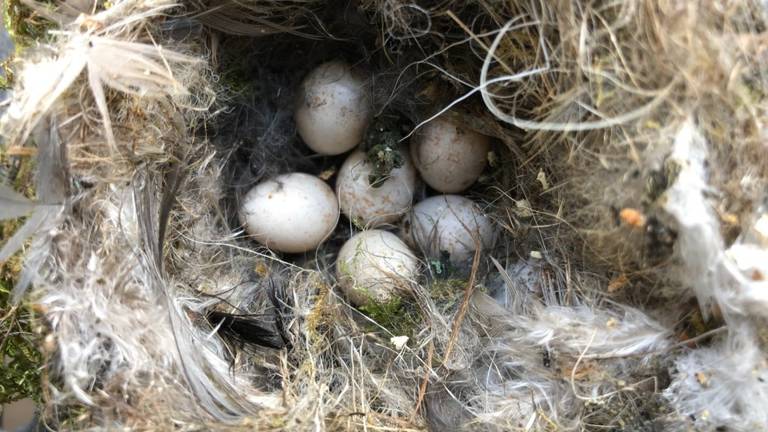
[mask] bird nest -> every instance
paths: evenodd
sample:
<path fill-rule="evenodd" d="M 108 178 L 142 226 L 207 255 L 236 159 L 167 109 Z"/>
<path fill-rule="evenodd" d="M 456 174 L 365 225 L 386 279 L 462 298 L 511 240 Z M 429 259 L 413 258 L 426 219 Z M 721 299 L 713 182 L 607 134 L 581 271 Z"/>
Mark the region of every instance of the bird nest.
<path fill-rule="evenodd" d="M 6 1 L 6 20 L 20 48 L 12 62 L 12 95 L 3 116 L 2 185 L 3 285 L 14 288 L 4 299 L 2 358 L 40 373 L 24 387 L 41 401 L 41 421 L 53 429 L 496 430 L 713 430 L 762 430 L 768 427 L 768 310 L 767 121 L 768 10 L 758 1 L 707 2 L 625 1 L 447 1 L 192 0 L 40 1 Z M 480 205 L 496 227 L 493 246 L 478 249 L 466 270 L 421 255 L 420 274 L 402 300 L 358 308 L 339 289 L 334 262 L 342 243 L 361 228 L 343 217 L 326 242 L 306 254 L 282 254 L 268 249 L 244 233 L 238 213 L 244 194 L 258 182 L 295 170 L 333 182 L 344 157 L 314 155 L 295 132 L 294 109 L 300 82 L 313 68 L 328 60 L 341 60 L 367 71 L 373 115 L 394 125 L 392 140 L 404 144 L 440 116 L 493 139 L 485 171 L 465 195 Z M 417 200 L 435 192 L 421 185 Z"/>

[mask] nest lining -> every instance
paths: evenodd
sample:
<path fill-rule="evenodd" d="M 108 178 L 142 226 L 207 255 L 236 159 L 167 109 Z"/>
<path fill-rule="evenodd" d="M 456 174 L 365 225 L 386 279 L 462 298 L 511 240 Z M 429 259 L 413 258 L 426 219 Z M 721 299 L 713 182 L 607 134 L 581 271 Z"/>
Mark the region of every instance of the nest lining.
<path fill-rule="evenodd" d="M 36 203 L 3 189 L 3 200 L 27 205 L 32 215 L 0 253 L 4 260 L 31 236 L 15 300 L 36 304 L 53 341 L 43 384 L 46 420 L 58 428 L 117 427 L 164 430 L 170 428 L 519 430 L 732 428 L 748 430 L 765 427 L 765 335 L 760 332 L 765 300 L 760 291 L 765 239 L 759 228 L 765 188 L 762 35 L 765 11 L 758 3 L 736 2 L 723 8 L 648 2 L 511 3 L 451 2 L 418 5 L 396 2 L 173 2 L 124 0 L 107 4 L 27 4 L 32 12 L 63 31 L 19 60 L 15 93 L 3 123 L 6 145 L 37 147 Z M 449 273 L 440 263 L 424 262 L 425 275 L 406 302 L 364 312 L 351 307 L 334 287 L 333 264 L 338 247 L 357 228 L 346 222 L 315 252 L 301 256 L 278 256 L 242 236 L 236 214 L 239 197 L 259 180 L 292 170 L 330 176 L 343 159 L 314 157 L 296 138 L 292 116 L 296 85 L 315 64 L 340 57 L 371 70 L 375 112 L 396 117 L 412 132 L 439 112 L 497 140 L 490 167 L 469 194 L 492 214 L 501 231 L 495 248 L 482 253 L 469 273 Z M 403 347 L 392 337 L 409 336 Z"/>

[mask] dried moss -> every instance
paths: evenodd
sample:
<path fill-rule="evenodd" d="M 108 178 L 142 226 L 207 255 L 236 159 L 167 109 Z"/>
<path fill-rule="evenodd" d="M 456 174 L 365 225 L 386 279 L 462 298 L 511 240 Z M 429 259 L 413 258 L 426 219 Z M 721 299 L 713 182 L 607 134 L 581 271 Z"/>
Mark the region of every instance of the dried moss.
<path fill-rule="evenodd" d="M 454 301 L 462 296 L 467 285 L 467 280 L 456 278 L 449 278 L 447 279 L 435 279 L 429 286 L 429 292 L 432 299 L 439 303 L 450 302 Z"/>

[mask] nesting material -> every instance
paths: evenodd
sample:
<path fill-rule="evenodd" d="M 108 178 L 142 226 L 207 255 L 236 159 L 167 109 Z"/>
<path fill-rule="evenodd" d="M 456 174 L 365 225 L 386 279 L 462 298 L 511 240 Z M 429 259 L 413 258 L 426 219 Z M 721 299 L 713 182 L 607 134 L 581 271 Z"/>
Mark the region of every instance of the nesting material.
<path fill-rule="evenodd" d="M 11 64 L 13 91 L 2 118 L 0 216 L 4 238 L 0 256 L 0 334 L 15 335 L 0 344 L 0 361 L 12 365 L 19 337 L 41 348 L 39 394 L 45 426 L 57 430 L 528 430 L 766 430 L 768 342 L 766 323 L 768 153 L 765 149 L 768 99 L 764 33 L 768 20 L 765 5 L 757 1 L 697 2 L 576 0 L 571 2 L 449 0 L 437 3 L 226 0 L 127 0 L 87 1 L 6 2 L 7 20 L 25 43 Z M 377 153 L 387 156 L 414 154 L 416 188 L 388 187 L 400 174 L 397 158 L 378 158 L 388 175 L 371 184 L 364 173 L 346 190 L 350 161 Z M 272 193 L 301 199 L 303 204 L 252 205 Z M 374 213 L 357 215 L 360 196 L 374 196 Z M 334 186 L 348 219 L 340 223 Z M 461 150 L 442 160 L 438 152 L 455 146 Z M 385 196 L 398 205 L 384 210 Z"/>

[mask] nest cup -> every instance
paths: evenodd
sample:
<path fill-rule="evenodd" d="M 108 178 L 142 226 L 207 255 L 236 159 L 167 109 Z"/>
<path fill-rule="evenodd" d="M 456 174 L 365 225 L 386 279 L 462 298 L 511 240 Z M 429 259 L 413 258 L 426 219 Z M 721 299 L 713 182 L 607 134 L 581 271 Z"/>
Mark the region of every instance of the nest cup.
<path fill-rule="evenodd" d="M 763 430 L 768 423 L 764 277 L 767 240 L 765 131 L 764 6 L 747 1 L 701 6 L 634 1 L 561 3 L 460 1 L 405 3 L 394 1 L 119 1 L 113 2 L 8 2 L 5 13 L 19 50 L 10 64 L 12 94 L 2 119 L 2 237 L 3 328 L 10 329 L 0 359 L 22 359 L 37 374 L 2 401 L 32 395 L 39 403 L 39 422 L 52 428 L 356 430 L 642 430 L 732 427 L 736 430 Z M 365 303 L 341 289 L 336 257 L 346 240 L 372 226 L 344 216 L 318 247 L 302 253 L 279 253 L 254 240 L 243 228 L 242 203 L 255 184 L 298 171 L 320 178 L 332 188 L 349 151 L 363 150 L 368 157 L 413 146 L 437 122 L 449 122 L 482 138 L 485 168 L 462 194 L 491 222 L 459 262 L 427 240 L 410 244 L 419 274 L 392 280 L 386 301 Z M 302 80 L 327 61 L 347 63 L 366 84 L 370 122 L 356 148 L 340 154 L 318 154 L 296 132 Z M 419 180 L 413 203 L 440 197 L 441 192 Z M 376 228 L 400 235 L 413 228 L 392 217 Z"/>

